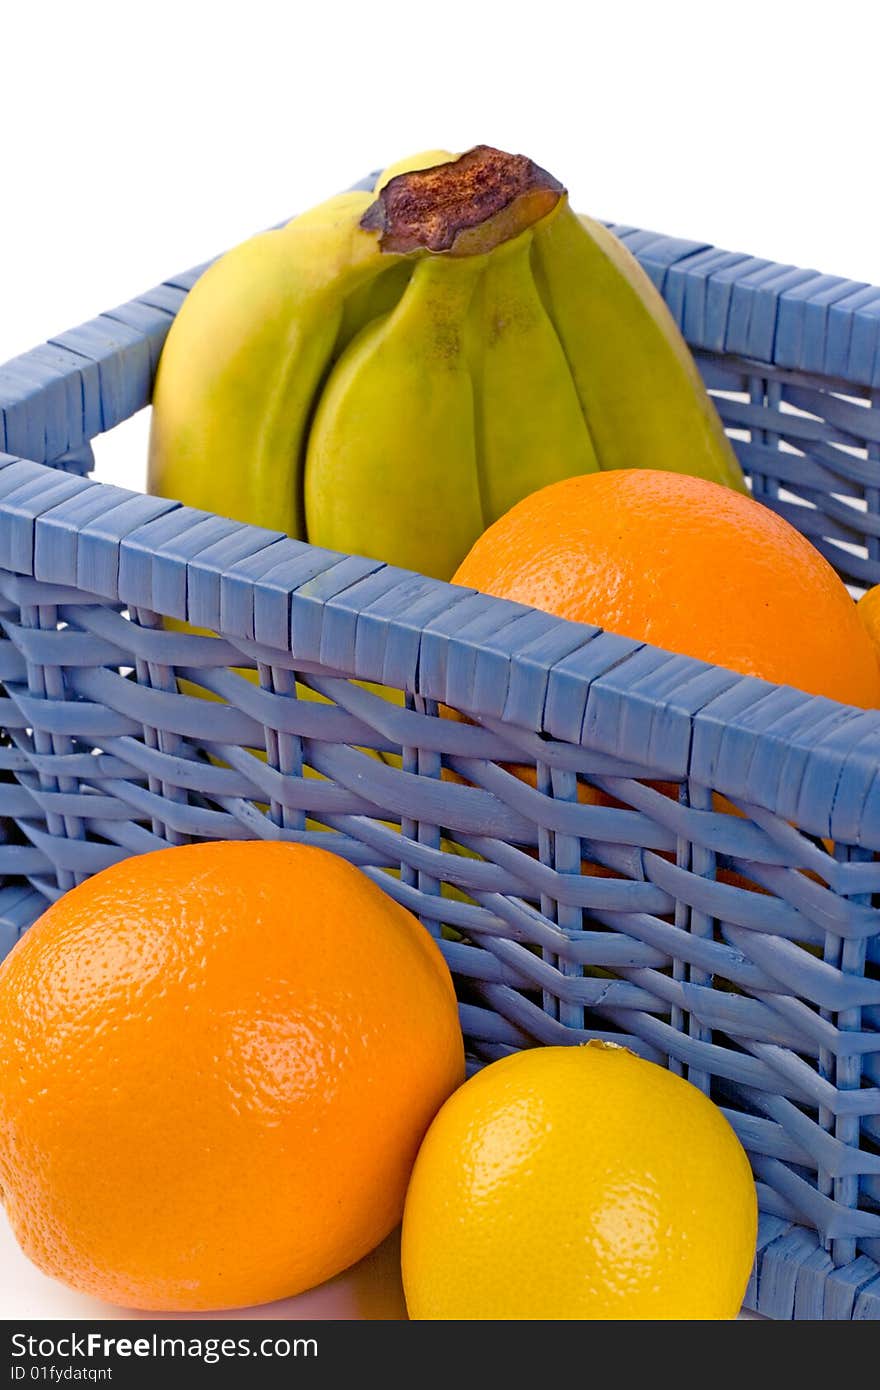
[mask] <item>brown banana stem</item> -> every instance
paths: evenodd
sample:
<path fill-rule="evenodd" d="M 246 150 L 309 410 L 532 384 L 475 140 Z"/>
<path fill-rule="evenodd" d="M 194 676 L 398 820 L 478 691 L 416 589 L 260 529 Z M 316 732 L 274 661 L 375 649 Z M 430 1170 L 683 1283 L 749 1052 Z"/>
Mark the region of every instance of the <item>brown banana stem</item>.
<path fill-rule="evenodd" d="M 460 256 L 484 254 L 527 229 L 552 211 L 566 191 L 556 179 L 523 155 L 513 155 L 481 144 L 456 160 L 429 168 L 400 174 L 388 182 L 360 220 L 362 229 L 379 232 L 382 252 L 408 253 L 419 250 Z"/>

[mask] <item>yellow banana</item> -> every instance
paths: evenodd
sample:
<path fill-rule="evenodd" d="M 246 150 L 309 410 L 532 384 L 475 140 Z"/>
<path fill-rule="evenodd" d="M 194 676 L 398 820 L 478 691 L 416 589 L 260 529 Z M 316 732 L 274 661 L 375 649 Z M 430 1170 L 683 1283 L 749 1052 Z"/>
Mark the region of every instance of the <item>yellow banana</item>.
<path fill-rule="evenodd" d="M 480 531 L 531 490 L 597 467 L 653 467 L 684 471 L 743 488 L 742 475 L 694 364 L 660 297 L 632 257 L 604 228 L 571 212 L 563 186 L 524 157 L 480 146 L 460 157 L 432 150 L 386 169 L 373 192 L 345 193 L 228 253 L 198 281 L 172 327 L 159 367 L 154 396 L 149 482 L 151 491 L 333 548 L 352 550 L 448 579 Z"/>
<path fill-rule="evenodd" d="M 325 386 L 310 435 L 305 468 L 305 511 L 309 535 L 320 535 L 324 546 L 381 558 L 393 555 L 394 563 L 445 579 L 484 529 L 475 456 L 473 392 L 467 356 L 466 327 L 468 306 L 485 261 L 482 257 L 454 258 L 431 257 L 418 261 L 397 308 L 362 331 L 339 360 Z"/>
<path fill-rule="evenodd" d="M 560 337 L 602 469 L 646 467 L 689 473 L 746 491 L 738 463 L 688 349 L 659 293 L 629 251 L 602 225 L 562 205 L 535 230 L 533 251 L 536 279 Z"/>
<path fill-rule="evenodd" d="M 154 390 L 148 490 L 252 524 L 282 530 L 296 537 L 305 535 L 302 507 L 301 454 L 313 399 L 334 349 L 349 295 L 395 267 L 401 258 L 379 250 L 375 236 L 360 228 L 360 218 L 374 200 L 368 192 L 344 193 L 278 229 L 258 235 L 221 257 L 196 283 L 171 329 L 161 357 Z"/>
<path fill-rule="evenodd" d="M 337 359 L 360 330 L 370 322 L 390 312 L 401 298 L 412 270 L 412 260 L 393 257 L 394 264 L 374 279 L 369 279 L 349 294 L 345 302 L 342 323 L 338 334 L 334 355 Z M 429 150 L 399 161 L 385 169 L 376 182 L 373 192 L 375 197 L 390 180 L 398 175 L 432 167 L 455 160 L 455 154 L 440 150 Z"/>
<path fill-rule="evenodd" d="M 470 317 L 471 371 L 474 385 L 475 419 L 474 425 L 484 529 L 531 492 L 554 481 L 597 470 L 599 465 L 559 339 L 537 292 L 530 262 L 532 235 L 531 230 L 500 246 L 488 258 L 472 303 Z"/>

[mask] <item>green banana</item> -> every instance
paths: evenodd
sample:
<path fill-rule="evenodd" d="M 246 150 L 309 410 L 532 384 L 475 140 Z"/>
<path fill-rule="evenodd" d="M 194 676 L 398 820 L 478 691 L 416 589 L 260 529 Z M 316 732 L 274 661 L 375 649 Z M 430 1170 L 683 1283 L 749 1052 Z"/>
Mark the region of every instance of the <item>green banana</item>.
<path fill-rule="evenodd" d="M 390 166 L 371 193 L 345 193 L 227 254 L 198 281 L 170 330 L 156 380 L 150 450 L 149 490 L 333 548 L 358 552 L 448 579 L 482 530 L 525 495 L 553 481 L 599 468 L 654 467 L 684 471 L 744 489 L 736 459 L 683 341 L 656 290 L 629 254 L 603 227 L 570 211 L 563 186 L 525 158 L 480 146 L 459 158 L 436 150 Z"/>

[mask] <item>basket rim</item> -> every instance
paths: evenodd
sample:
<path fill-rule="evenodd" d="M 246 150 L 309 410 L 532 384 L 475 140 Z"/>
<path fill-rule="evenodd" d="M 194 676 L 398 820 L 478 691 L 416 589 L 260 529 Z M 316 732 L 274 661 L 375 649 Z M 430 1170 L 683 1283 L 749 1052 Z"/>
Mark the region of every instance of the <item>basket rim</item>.
<path fill-rule="evenodd" d="M 265 660 L 287 655 L 291 663 L 399 688 L 460 710 L 489 727 L 514 727 L 533 737 L 533 756 L 549 741 L 570 743 L 631 766 L 633 776 L 692 781 L 726 795 L 746 810 L 778 814 L 812 834 L 880 849 L 880 711 L 851 707 L 704 662 L 363 557 L 340 554 L 194 509 L 6 455 L 0 455 L 0 566 L 16 575 L 21 603 L 82 602 L 84 594 L 214 630 Z"/>

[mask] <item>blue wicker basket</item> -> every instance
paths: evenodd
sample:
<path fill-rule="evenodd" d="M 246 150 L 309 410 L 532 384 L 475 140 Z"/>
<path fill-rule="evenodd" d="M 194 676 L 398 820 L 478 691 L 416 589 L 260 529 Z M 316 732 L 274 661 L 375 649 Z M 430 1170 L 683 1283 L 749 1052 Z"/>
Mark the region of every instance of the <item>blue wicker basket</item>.
<path fill-rule="evenodd" d="M 88 480 L 92 440 L 147 405 L 162 341 L 200 266 L 0 367 L 0 826 L 0 949 L 7 950 L 41 910 L 73 884 L 125 856 L 196 839 L 263 836 L 327 846 L 359 865 L 437 934 L 458 986 L 462 1022 L 473 1066 L 523 1047 L 609 1036 L 685 1075 L 722 1105 L 753 1161 L 763 1215 L 748 1304 L 778 1318 L 880 1318 L 880 910 L 880 713 L 847 708 L 361 558 L 339 555 L 170 502 Z M 880 289 L 630 228 L 614 227 L 659 287 L 693 349 L 757 496 L 800 528 L 854 587 L 880 582 Z M 162 616 L 188 620 L 216 637 L 164 630 Z M 579 801 L 582 781 L 613 795 L 611 806 Z M 378 682 L 406 693 L 397 706 L 356 682 Z M 742 819 L 713 810 L 713 790 L 735 802 Z M 438 718 L 440 702 L 467 713 L 473 724 Z M 535 786 L 508 771 L 511 762 L 535 767 Z M 678 801 L 648 784 L 677 782 Z M 612 873 L 582 874 L 585 859 Z"/>

